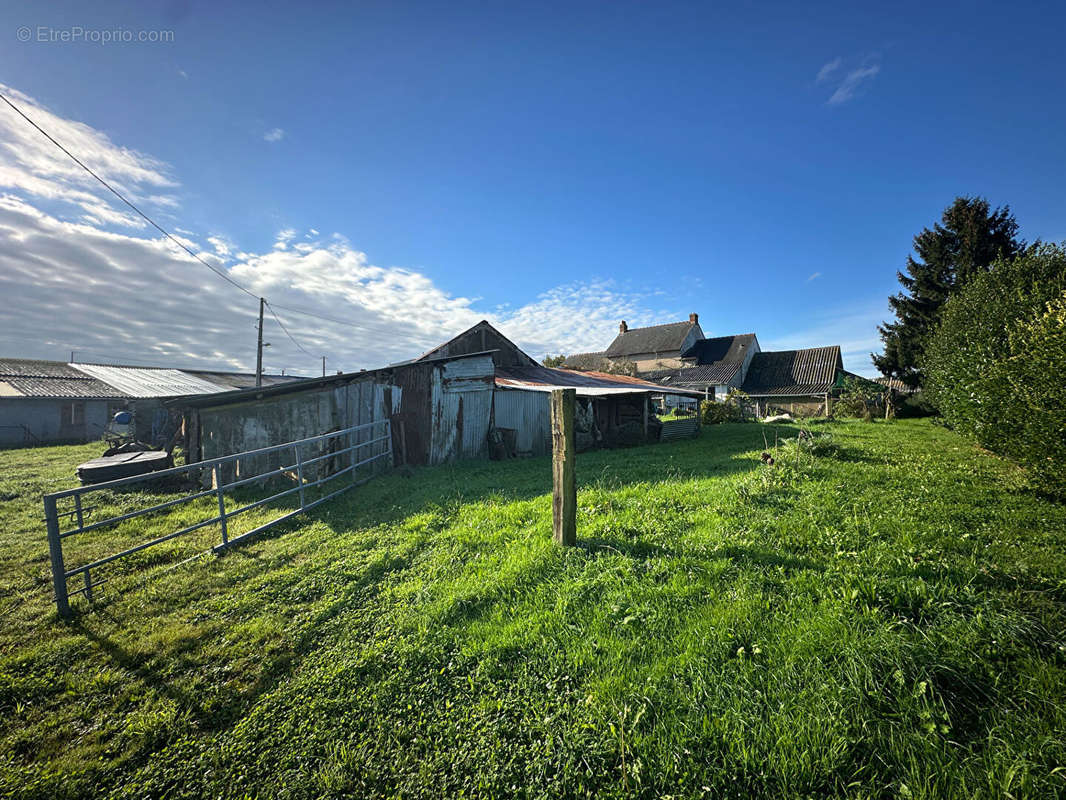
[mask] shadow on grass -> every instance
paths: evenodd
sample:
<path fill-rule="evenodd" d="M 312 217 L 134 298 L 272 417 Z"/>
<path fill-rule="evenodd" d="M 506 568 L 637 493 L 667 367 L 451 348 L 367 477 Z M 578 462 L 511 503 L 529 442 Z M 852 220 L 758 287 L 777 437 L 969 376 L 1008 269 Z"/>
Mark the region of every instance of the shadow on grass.
<path fill-rule="evenodd" d="M 825 571 L 826 566 L 819 562 L 774 551 L 746 546 L 733 545 L 709 551 L 700 551 L 700 561 L 712 561 L 720 559 L 728 559 L 738 565 L 749 565 L 759 568 L 782 567 L 788 570 L 802 570 Z M 578 539 L 576 546 L 594 557 L 608 551 L 637 561 L 655 558 L 687 559 L 693 554 L 682 550 L 637 540 L 626 540 L 615 538 L 592 537 Z"/>
<path fill-rule="evenodd" d="M 389 523 L 428 511 L 449 514 L 449 507 L 464 503 L 477 503 L 496 498 L 508 502 L 526 501 L 550 494 L 552 487 L 550 456 L 494 462 L 484 460 L 457 462 L 440 466 L 414 468 L 407 478 L 394 471 L 377 479 L 354 493 L 347 493 L 307 514 L 307 518 L 337 522 L 342 518 L 346 527 L 356 528 Z M 656 483 L 665 480 L 693 480 L 711 477 L 725 477 L 755 469 L 759 464 L 757 457 L 741 458 L 741 454 L 762 449 L 761 431 L 758 426 L 736 424 L 704 429 L 699 437 L 682 441 L 579 453 L 576 467 L 579 498 L 582 491 L 597 489 L 615 490 L 644 483 Z"/>
<path fill-rule="evenodd" d="M 147 661 L 143 653 L 130 652 L 116 639 L 101 632 L 99 628 L 105 625 L 119 630 L 130 620 L 120 618 L 105 607 L 92 616 L 79 614 L 68 623 L 71 630 L 81 634 L 118 668 L 136 677 L 145 687 L 163 694 L 191 712 L 198 727 L 208 730 L 222 729 L 236 722 L 244 711 L 264 692 L 274 687 L 297 669 L 304 658 L 318 648 L 329 626 L 346 611 L 365 604 L 391 575 L 410 569 L 419 556 L 430 545 L 427 539 L 418 539 L 400 554 L 390 554 L 367 565 L 359 574 L 344 582 L 341 591 L 316 610 L 310 620 L 299 628 L 290 645 L 264 662 L 264 668 L 250 685 L 212 698 L 217 702 L 205 707 L 201 693 L 186 692 L 170 677 Z M 226 633 L 223 628 L 205 637 L 189 636 L 179 641 L 168 653 L 167 663 L 186 653 L 194 660 L 202 661 L 204 647 Z M 301 605 L 312 606 L 320 601 L 322 596 L 302 597 Z"/>
<path fill-rule="evenodd" d="M 390 524 L 430 511 L 440 518 L 433 528 L 444 529 L 462 512 L 462 505 L 497 499 L 506 502 L 520 502 L 546 496 L 551 490 L 551 458 L 544 457 L 496 462 L 477 460 L 386 473 L 298 516 L 270 528 L 248 540 L 246 544 L 269 542 L 314 521 L 326 524 L 340 534 Z M 667 480 L 696 480 L 709 477 L 724 477 L 753 470 L 760 464 L 756 458 L 743 458 L 742 453 L 761 450 L 763 434 L 761 426 L 737 424 L 704 429 L 697 438 L 681 441 L 582 453 L 577 462 L 579 492 L 598 489 L 613 491 L 644 483 L 655 483 Z M 271 492 L 243 489 L 226 496 L 230 509 L 258 500 Z M 299 508 L 298 494 L 294 493 L 266 505 L 279 516 Z M 260 559 L 260 552 L 241 544 L 224 552 L 243 559 Z M 308 491 L 308 503 L 341 485 L 342 477 L 336 482 Z M 231 522 L 230 538 L 241 534 Z M 143 571 L 138 567 L 126 574 L 131 577 Z"/>

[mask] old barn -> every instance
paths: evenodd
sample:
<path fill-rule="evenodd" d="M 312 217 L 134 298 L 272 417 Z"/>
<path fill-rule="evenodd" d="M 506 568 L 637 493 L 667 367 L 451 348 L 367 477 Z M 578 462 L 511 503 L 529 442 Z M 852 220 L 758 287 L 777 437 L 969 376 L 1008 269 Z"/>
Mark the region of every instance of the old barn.
<path fill-rule="evenodd" d="M 669 388 L 628 376 L 544 368 L 484 320 L 417 359 L 377 369 L 311 379 L 294 384 L 241 390 L 169 400 L 166 405 L 181 412 L 187 459 L 200 460 L 249 450 L 371 422 L 391 421 L 393 451 L 399 463 L 435 465 L 461 459 L 543 454 L 550 450 L 549 397 L 553 388 L 576 388 L 578 399 L 578 449 L 658 440 L 659 427 L 649 400 L 665 391 L 696 396 L 694 391 Z"/>

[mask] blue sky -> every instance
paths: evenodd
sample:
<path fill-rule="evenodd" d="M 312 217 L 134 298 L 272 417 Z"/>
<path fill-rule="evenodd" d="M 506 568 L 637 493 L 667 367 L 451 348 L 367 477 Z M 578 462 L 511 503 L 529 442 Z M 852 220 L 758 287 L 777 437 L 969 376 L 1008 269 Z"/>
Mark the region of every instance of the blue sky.
<path fill-rule="evenodd" d="M 148 206 L 150 213 L 272 298 L 362 324 L 356 335 L 295 315 L 283 320 L 309 352 L 343 368 L 369 367 L 414 354 L 486 315 L 531 350 L 599 349 L 607 345 L 624 315 L 633 324 L 674 321 L 696 310 L 708 335 L 756 331 L 764 348 L 842 344 L 847 367 L 870 374 L 868 353 L 913 236 L 961 193 L 1012 205 L 1026 239 L 1065 239 L 1063 6 L 985 4 L 768 4 L 578 3 L 546 4 L 380 3 L 295 5 L 219 3 L 4 5 L 0 81 L 55 125 L 71 124 L 70 135 Z M 0 242 L 8 292 L 25 292 L 26 314 L 10 318 L 0 335 L 3 354 L 65 357 L 62 352 L 83 345 L 99 358 L 249 366 L 247 300 L 201 268 L 162 253 L 149 232 L 97 213 L 55 189 L 32 184 L 46 154 L 11 132 L 6 158 L 24 169 L 0 179 L 10 218 Z M 115 330 L 123 313 L 160 305 L 176 270 L 207 312 L 182 324 L 146 318 L 136 334 Z M 89 31 L 173 31 L 171 43 L 111 43 L 39 41 L 77 26 Z M 313 372 L 312 361 L 275 330 L 270 367 Z M 38 305 L 55 296 L 54 275 L 79 275 L 61 294 L 66 330 Z M 126 281 L 122 257 L 159 278 Z M 72 175 L 53 172 L 48 180 L 95 193 Z M 83 317 L 110 303 L 106 325 L 87 326 Z M 101 255 L 94 279 L 79 246 Z M 328 285 L 339 275 L 347 288 L 331 297 Z M 19 124 L 5 107 L 0 127 Z M 217 320 L 231 313 L 240 323 L 228 328 Z M 29 43 L 16 40 L 22 25 L 32 31 Z M 15 235 L 32 218 L 34 236 Z M 106 285 L 106 299 L 85 287 Z"/>

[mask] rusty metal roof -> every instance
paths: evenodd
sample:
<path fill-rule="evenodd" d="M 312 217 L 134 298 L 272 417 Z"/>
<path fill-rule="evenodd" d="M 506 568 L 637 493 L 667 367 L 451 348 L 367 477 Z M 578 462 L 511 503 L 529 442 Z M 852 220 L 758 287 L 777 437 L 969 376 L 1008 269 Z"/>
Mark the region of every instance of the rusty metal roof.
<path fill-rule="evenodd" d="M 839 346 L 757 353 L 753 358 L 741 390 L 752 396 L 797 396 L 823 394 L 831 390 L 836 380 L 838 371 L 844 370 Z"/>
<path fill-rule="evenodd" d="M 700 394 L 693 391 L 664 386 L 630 376 L 588 371 L 578 371 L 538 366 L 534 367 L 508 368 L 497 367 L 495 380 L 497 387 L 535 391 L 548 391 L 561 388 L 575 388 L 579 396 L 595 396 L 615 394 L 649 393 L 658 394 Z"/>

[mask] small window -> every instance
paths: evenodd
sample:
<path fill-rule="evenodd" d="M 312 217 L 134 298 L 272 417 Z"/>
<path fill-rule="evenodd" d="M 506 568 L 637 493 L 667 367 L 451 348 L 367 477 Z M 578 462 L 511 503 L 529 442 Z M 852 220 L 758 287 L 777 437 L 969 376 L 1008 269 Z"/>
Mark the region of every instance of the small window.
<path fill-rule="evenodd" d="M 62 404 L 61 417 L 61 426 L 82 426 L 85 422 L 85 406 L 84 402 L 71 402 Z"/>

